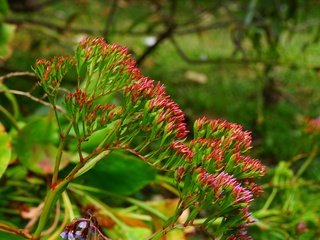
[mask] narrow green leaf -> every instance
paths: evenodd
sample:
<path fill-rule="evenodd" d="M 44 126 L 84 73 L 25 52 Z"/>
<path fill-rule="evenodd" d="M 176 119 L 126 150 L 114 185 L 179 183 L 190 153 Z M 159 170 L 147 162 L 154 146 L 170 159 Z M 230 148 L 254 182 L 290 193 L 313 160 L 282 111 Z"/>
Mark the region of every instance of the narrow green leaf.
<path fill-rule="evenodd" d="M 0 178 L 1 178 L 7 167 L 11 158 L 11 146 L 10 137 L 6 132 L 2 124 L 0 123 L 0 163 Z"/>

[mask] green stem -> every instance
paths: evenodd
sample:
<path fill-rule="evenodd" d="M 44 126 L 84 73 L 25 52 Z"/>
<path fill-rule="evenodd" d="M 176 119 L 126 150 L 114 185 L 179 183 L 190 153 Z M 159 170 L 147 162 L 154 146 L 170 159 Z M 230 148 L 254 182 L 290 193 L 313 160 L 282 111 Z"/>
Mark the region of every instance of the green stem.
<path fill-rule="evenodd" d="M 72 204 L 68 195 L 66 191 L 62 193 L 63 203 L 64 201 L 64 206 L 70 221 L 74 219 L 75 217 L 75 215 L 73 209 Z"/>
<path fill-rule="evenodd" d="M 52 186 L 53 186 L 57 183 L 58 179 L 58 174 L 61 161 L 62 156 L 65 143 L 65 141 L 66 137 L 70 131 L 72 127 L 72 121 L 68 126 L 64 134 L 60 136 L 60 140 L 58 148 L 58 152 L 56 156 L 55 164 L 53 173 L 52 182 Z"/>
<path fill-rule="evenodd" d="M 0 112 L 2 112 L 12 124 L 13 127 L 17 130 L 19 130 L 19 128 L 18 124 L 15 119 L 11 114 L 10 112 L 6 110 L 3 106 L 0 105 Z"/>
<path fill-rule="evenodd" d="M 48 96 L 48 99 L 51 104 L 54 111 L 56 120 L 58 125 L 59 133 L 60 134 L 62 134 L 62 130 L 58 114 L 55 102 L 55 98 L 51 96 Z"/>
<path fill-rule="evenodd" d="M 168 233 L 174 229 L 178 228 L 182 228 L 185 227 L 181 224 L 173 224 L 175 225 L 171 225 L 160 230 L 156 232 L 149 237 L 148 236 L 148 240 L 158 240 L 164 238 L 162 237 L 168 234 Z"/>
<path fill-rule="evenodd" d="M 55 188 L 50 188 L 49 192 L 47 194 L 42 212 L 41 213 L 39 223 L 37 228 L 34 234 L 35 238 L 36 239 L 40 239 L 41 234 L 44 229 L 46 225 L 51 212 L 52 208 L 61 195 L 64 191 L 68 185 L 77 175 L 76 175 L 89 160 L 88 158 L 87 161 L 81 162 L 78 163 L 68 175 L 68 176 L 61 181 Z M 90 162 L 96 162 L 96 161 L 101 159 L 109 153 L 111 151 L 106 151 L 99 154 L 92 158 Z"/>
<path fill-rule="evenodd" d="M 273 189 L 269 197 L 262 208 L 262 210 L 265 210 L 269 208 L 277 193 L 277 188 L 273 188 Z"/>
<path fill-rule="evenodd" d="M 55 189 L 50 189 L 48 193 L 47 194 L 44 204 L 44 206 L 41 213 L 39 222 L 36 230 L 34 234 L 34 239 L 40 239 L 41 234 L 45 227 L 47 223 L 47 221 L 50 215 L 50 213 L 54 205 L 67 186 L 69 182 L 65 180 L 58 184 Z"/>
<path fill-rule="evenodd" d="M 14 95 L 14 94 L 7 92 L 4 93 L 7 98 L 11 103 L 14 115 L 14 116 L 16 119 L 19 118 L 20 114 L 19 107 L 18 103 Z"/>
<path fill-rule="evenodd" d="M 72 217 L 69 215 L 71 211 L 73 213 L 72 209 L 70 211 L 69 207 L 71 206 L 68 205 L 71 205 L 70 200 L 65 191 L 65 192 L 62 193 L 62 197 L 64 204 L 64 216 L 59 228 L 49 237 L 48 236 L 48 240 L 55 240 L 59 238 L 59 236 L 65 227 L 68 222 L 68 220 Z M 72 208 L 72 206 L 70 207 Z"/>
<path fill-rule="evenodd" d="M 314 159 L 318 151 L 318 144 L 315 144 L 307 160 L 305 161 L 304 162 L 297 173 L 296 176 L 298 179 L 301 176 L 311 163 Z"/>

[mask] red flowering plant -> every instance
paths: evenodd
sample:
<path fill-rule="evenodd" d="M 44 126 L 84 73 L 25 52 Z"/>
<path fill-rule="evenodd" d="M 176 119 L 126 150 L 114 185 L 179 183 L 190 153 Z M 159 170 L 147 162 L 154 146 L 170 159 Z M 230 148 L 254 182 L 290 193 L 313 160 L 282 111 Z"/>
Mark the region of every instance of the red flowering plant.
<path fill-rule="evenodd" d="M 251 239 L 246 230 L 248 225 L 253 221 L 249 208 L 252 201 L 262 190 L 254 181 L 265 174 L 265 167 L 262 163 L 246 154 L 251 147 L 251 137 L 249 132 L 243 130 L 240 125 L 222 120 L 211 120 L 204 117 L 194 122 L 193 137 L 189 136 L 183 111 L 179 107 L 167 94 L 163 85 L 143 76 L 128 53 L 127 49 L 116 44 L 108 44 L 101 38 L 84 38 L 76 49 L 75 57 L 57 57 L 50 60 L 38 59 L 34 67 L 34 71 L 40 79 L 40 83 L 53 107 L 60 132 L 60 141 L 51 183 L 44 204 L 36 231 L 31 236 L 39 240 L 48 224 L 53 207 L 72 181 L 94 167 L 97 162 L 104 161 L 105 156 L 116 150 L 123 150 L 138 157 L 143 161 L 174 179 L 174 186 L 178 190 L 179 200 L 174 214 L 163 221 L 162 228 L 152 233 L 147 239 L 160 239 L 173 229 L 196 225 L 200 217 L 203 228 L 210 228 L 214 235 L 224 239 Z M 96 222 L 89 218 L 79 217 L 67 225 L 60 235 L 65 239 L 89 239 L 94 234 L 102 239 L 108 239 Z M 70 140 L 76 142 L 78 158 L 76 165 L 63 177 L 59 179 L 59 170 L 64 149 Z M 77 71 L 77 84 L 75 90 L 68 90 L 60 86 L 65 75 L 72 67 Z M 83 148 L 98 135 L 100 136 L 99 140 L 89 152 Z M 62 109 L 57 109 L 56 102 L 63 94 L 64 104 Z M 182 223 L 178 219 L 187 210 L 187 216 Z M 97 205 L 102 204 L 96 201 Z"/>

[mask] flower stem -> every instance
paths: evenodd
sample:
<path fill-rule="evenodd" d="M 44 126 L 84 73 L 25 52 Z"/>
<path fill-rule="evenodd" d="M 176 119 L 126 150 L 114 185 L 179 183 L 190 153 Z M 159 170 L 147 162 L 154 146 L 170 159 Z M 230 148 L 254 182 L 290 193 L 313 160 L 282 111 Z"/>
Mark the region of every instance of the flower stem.
<path fill-rule="evenodd" d="M 0 105 L 0 112 L 2 112 L 12 124 L 13 127 L 17 130 L 19 130 L 19 128 L 18 124 L 15 119 L 10 113 L 10 112 L 5 109 L 5 108 Z"/>
<path fill-rule="evenodd" d="M 56 185 L 57 181 L 58 181 L 58 177 L 59 167 L 60 165 L 63 152 L 64 144 L 65 146 L 65 141 L 66 137 L 70 131 L 72 127 L 72 121 L 68 126 L 64 134 L 60 136 L 60 140 L 58 148 L 58 152 L 56 156 L 56 159 L 53 173 L 52 182 L 52 186 Z"/>
<path fill-rule="evenodd" d="M 314 145 L 316 146 L 313 146 L 312 150 L 308 158 L 304 162 L 300 168 L 296 175 L 297 178 L 299 178 L 308 167 L 314 159 L 317 154 L 318 150 L 318 144 Z"/>
<path fill-rule="evenodd" d="M 95 162 L 101 159 L 109 153 L 111 151 L 106 151 L 97 155 L 91 159 L 87 159 L 87 160 L 83 162 L 79 162 L 74 168 L 68 175 L 68 176 L 59 183 L 57 185 L 55 188 L 50 188 L 48 193 L 47 194 L 42 212 L 40 218 L 38 226 L 34 234 L 34 236 L 36 240 L 40 239 L 41 234 L 43 231 L 46 225 L 51 212 L 52 208 L 56 202 L 60 197 L 67 187 L 70 182 L 76 177 L 80 175 L 80 174 L 76 175 L 88 161 L 91 162 Z"/>
<path fill-rule="evenodd" d="M 34 239 L 40 239 L 41 234 L 45 227 L 51 211 L 54 205 L 67 186 L 69 182 L 64 180 L 59 184 L 57 185 L 55 189 L 52 189 L 50 188 L 45 200 L 44 206 L 41 213 L 39 223 L 36 230 L 34 234 Z"/>

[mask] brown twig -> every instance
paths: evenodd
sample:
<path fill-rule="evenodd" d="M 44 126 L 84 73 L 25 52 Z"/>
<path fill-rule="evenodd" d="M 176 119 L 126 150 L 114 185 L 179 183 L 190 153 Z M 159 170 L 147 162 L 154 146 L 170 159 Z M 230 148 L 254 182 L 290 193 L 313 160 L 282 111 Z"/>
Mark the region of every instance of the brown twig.
<path fill-rule="evenodd" d="M 32 100 L 46 106 L 53 108 L 53 107 L 49 102 L 43 101 L 43 100 L 36 97 L 32 95 L 28 92 L 25 92 L 17 90 L 9 89 L 5 89 L 7 90 L 1 90 L 0 92 L 6 92 L 27 97 Z M 57 105 L 55 106 L 57 110 L 63 113 L 65 113 L 65 111 L 61 106 Z"/>
<path fill-rule="evenodd" d="M 36 75 L 34 73 L 28 72 L 13 72 L 0 76 L 0 85 L 5 79 L 15 77 L 26 76 L 34 78 L 36 78 Z"/>
<path fill-rule="evenodd" d="M 27 231 L 23 229 L 16 228 L 8 225 L 4 223 L 0 223 L 0 230 L 4 230 L 3 231 L 11 233 L 17 235 L 21 236 L 27 239 L 33 239 L 33 236 Z"/>
<path fill-rule="evenodd" d="M 112 26 L 113 21 L 115 14 L 115 13 L 117 9 L 117 0 L 113 0 L 111 4 L 111 8 L 107 18 L 105 27 L 103 31 L 103 35 L 106 41 L 108 41 L 109 33 Z"/>
<path fill-rule="evenodd" d="M 166 30 L 161 33 L 158 37 L 155 43 L 147 48 L 140 57 L 138 57 L 137 61 L 137 65 L 141 65 L 141 64 L 146 58 L 149 55 L 166 39 L 170 37 L 173 33 L 176 26 L 175 27 L 175 23 L 174 19 L 177 5 L 176 2 L 176 0 L 171 0 L 170 12 L 168 16 L 166 16 L 163 20 L 163 22 L 166 26 Z"/>
<path fill-rule="evenodd" d="M 143 53 L 137 60 L 137 65 L 139 66 L 146 58 L 149 55 L 166 39 L 171 35 L 173 31 L 173 27 L 171 26 L 169 26 L 163 33 L 159 35 L 155 43 L 151 46 L 146 49 Z"/>

